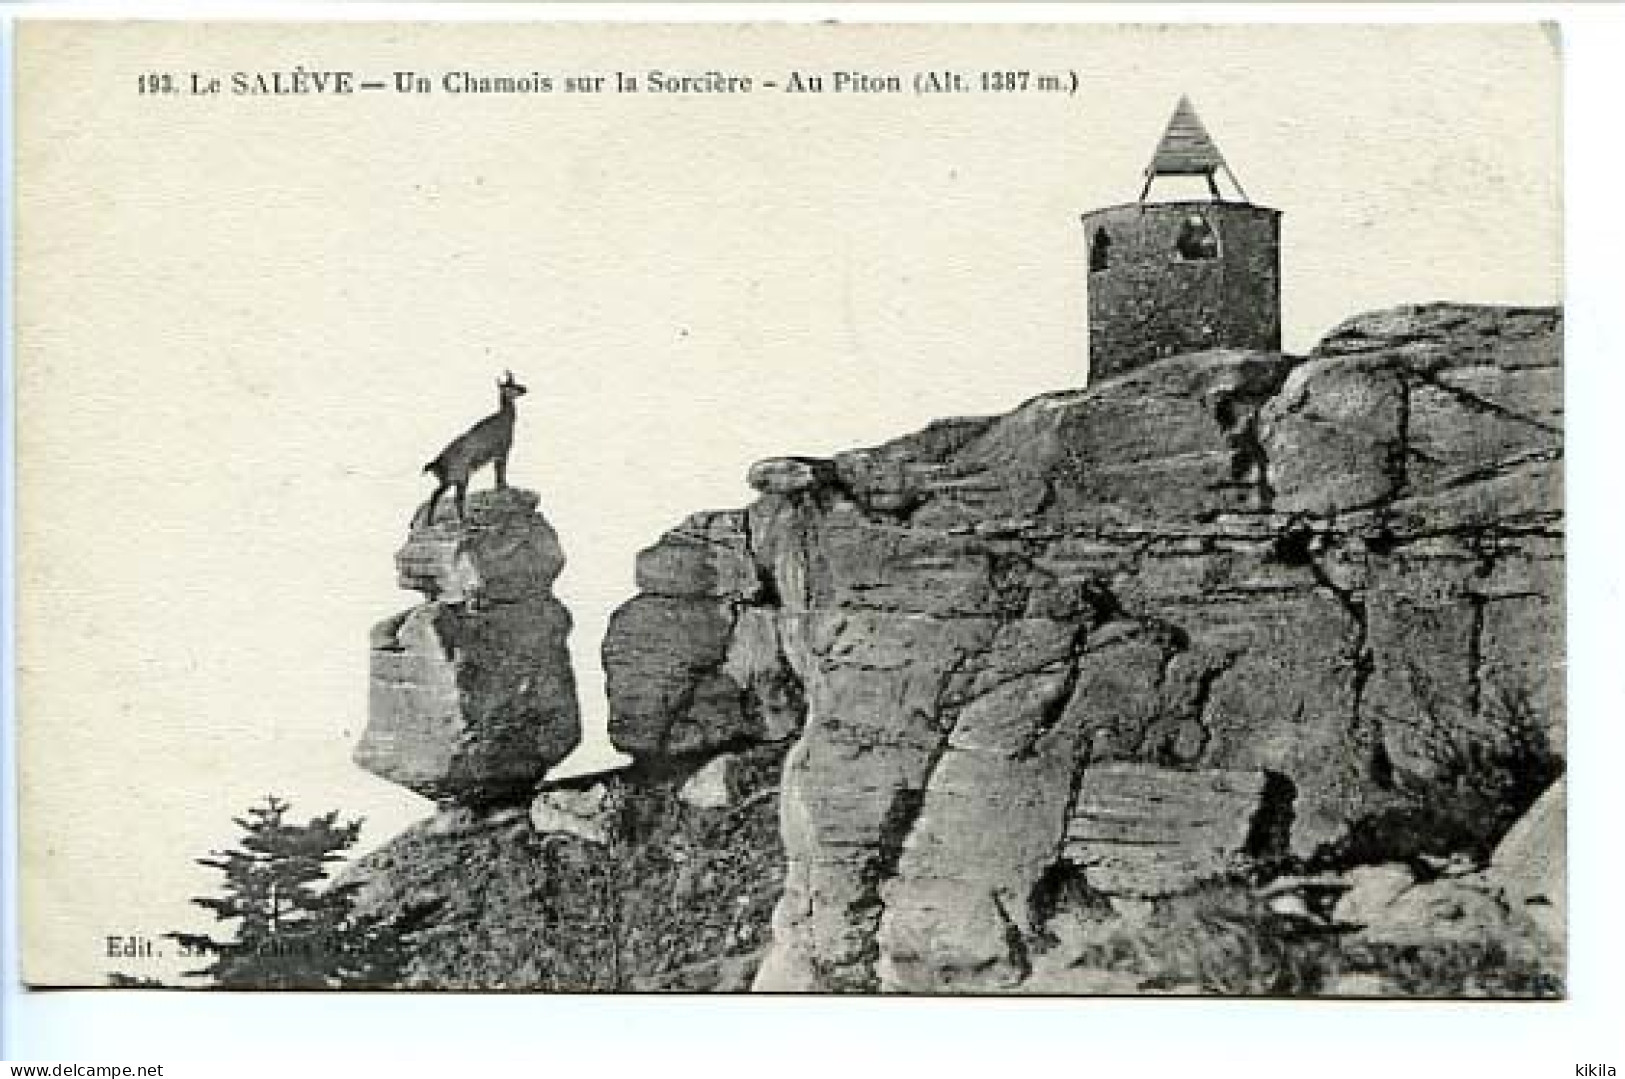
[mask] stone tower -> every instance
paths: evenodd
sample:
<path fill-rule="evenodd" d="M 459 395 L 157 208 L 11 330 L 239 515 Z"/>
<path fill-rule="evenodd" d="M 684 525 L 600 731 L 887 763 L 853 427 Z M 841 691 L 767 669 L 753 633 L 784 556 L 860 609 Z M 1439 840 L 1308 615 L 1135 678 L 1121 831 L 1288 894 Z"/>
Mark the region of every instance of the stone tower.
<path fill-rule="evenodd" d="M 1181 98 L 1147 169 L 1139 200 L 1083 214 L 1088 267 L 1089 383 L 1120 374 L 1163 356 L 1218 347 L 1279 351 L 1280 343 L 1279 211 L 1251 204 L 1187 99 Z M 1160 176 L 1202 176 L 1212 197 L 1196 201 L 1146 202 L 1153 182 Z M 1221 170 L 1241 200 L 1225 201 L 1215 180 Z"/>

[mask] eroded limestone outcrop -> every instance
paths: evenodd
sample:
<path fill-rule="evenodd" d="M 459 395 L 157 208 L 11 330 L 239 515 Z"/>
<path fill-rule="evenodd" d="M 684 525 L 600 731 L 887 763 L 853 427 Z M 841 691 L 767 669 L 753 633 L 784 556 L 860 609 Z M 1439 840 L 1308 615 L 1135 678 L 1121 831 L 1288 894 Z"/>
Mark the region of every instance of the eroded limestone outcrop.
<path fill-rule="evenodd" d="M 1085 768 L 1069 821 L 1061 857 L 1082 869 L 1093 887 L 1107 894 L 1138 897 L 1174 895 L 1229 872 L 1238 860 L 1280 845 L 1270 831 L 1285 825 L 1283 798 L 1273 802 L 1270 775 L 1260 771 L 1195 770 L 1164 768 L 1138 763 L 1105 762 Z"/>
<path fill-rule="evenodd" d="M 639 556 L 635 575 L 641 593 L 614 613 L 604 642 L 602 655 L 610 704 L 610 735 L 618 748 L 640 760 L 677 758 L 715 752 L 735 744 L 782 741 L 795 733 L 801 717 L 800 682 L 787 667 L 767 580 L 753 559 L 748 536 L 749 523 L 744 512 L 698 513 Z"/>
<path fill-rule="evenodd" d="M 457 520 L 451 503 L 442 504 L 434 522 L 417 519 L 396 559 L 402 586 L 424 593 L 426 601 L 379 624 L 372 632 L 369 722 L 355 753 L 356 762 L 373 773 L 436 800 L 484 806 L 525 797 L 546 772 L 575 748 L 581 736 L 573 677 L 566 643 L 571 616 L 550 590 L 564 562 L 556 535 L 538 511 L 536 494 L 511 488 L 472 493 L 466 521 Z"/>
<path fill-rule="evenodd" d="M 456 521 L 448 501 L 431 524 L 419 517 L 397 559 L 402 585 L 423 591 L 428 600 L 374 631 L 371 715 L 355 759 L 369 770 L 441 801 L 437 812 L 358 861 L 342 879 L 355 887 L 357 913 L 395 927 L 407 940 L 400 984 L 412 988 L 570 991 L 747 989 L 766 942 L 769 914 L 781 891 L 783 858 L 777 835 L 777 797 L 782 760 L 800 720 L 795 681 L 784 674 L 773 619 L 747 607 L 756 597 L 753 567 L 730 561 L 728 515 L 700 518 L 666 549 L 642 560 L 638 580 L 651 596 L 616 624 L 637 651 L 630 666 L 610 669 L 619 719 L 638 760 L 627 770 L 549 778 L 545 774 L 574 748 L 580 734 L 566 642 L 570 618 L 550 590 L 564 557 L 529 491 L 474 491 L 467 523 Z"/>
<path fill-rule="evenodd" d="M 447 777 L 477 773 L 529 808 L 446 809 L 358 866 L 368 910 L 422 924 L 409 984 L 491 987 L 961 992 L 1197 992 L 1545 995 L 1561 991 L 1561 876 L 1563 731 L 1561 318 L 1557 312 L 1438 304 L 1365 314 L 1340 325 L 1306 358 L 1229 350 L 1170 357 L 1089 389 L 1040 396 L 1005 416 L 949 419 L 875 448 L 757 463 L 749 507 L 690 516 L 638 558 L 638 593 L 613 614 L 603 646 L 613 740 L 635 763 L 616 775 L 536 783 L 553 749 L 534 750 L 533 685 L 502 675 L 491 712 L 466 706 L 483 655 L 447 616 L 501 618 L 508 581 L 552 580 L 539 536 L 412 540 L 402 558 L 402 577 L 432 600 L 379 632 L 385 717 L 362 746 L 374 770 L 444 792 Z"/>
<path fill-rule="evenodd" d="M 641 594 L 618 612 L 605 642 L 617 745 L 647 761 L 707 754 L 729 745 L 786 744 L 780 811 L 787 874 L 757 988 L 788 990 L 1000 990 L 1033 987 L 1031 949 L 1046 937 L 1040 893 L 1070 872 L 1104 895 L 1157 893 L 1232 860 L 1346 865 L 1489 847 L 1562 768 L 1562 553 L 1560 317 L 1553 311 L 1430 305 L 1364 315 L 1337 327 L 1307 359 L 1226 350 L 1168 358 L 1097 387 L 1039 397 L 1004 417 L 949 420 L 871 450 L 760 463 L 750 474 L 762 497 L 743 511 L 696 516 L 640 559 Z M 1143 787 L 1190 792 L 1203 775 L 1230 777 L 1203 797 L 1174 798 L 1130 826 L 1157 832 L 1166 856 L 1131 865 L 1079 840 L 1080 799 L 1130 775 Z M 1217 812 L 1242 814 L 1220 836 Z"/>

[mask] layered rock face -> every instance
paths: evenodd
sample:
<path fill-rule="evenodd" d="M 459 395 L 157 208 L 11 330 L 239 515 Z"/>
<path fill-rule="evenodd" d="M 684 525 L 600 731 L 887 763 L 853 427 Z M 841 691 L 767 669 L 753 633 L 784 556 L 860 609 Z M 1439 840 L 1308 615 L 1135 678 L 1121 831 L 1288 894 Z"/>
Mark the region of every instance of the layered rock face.
<path fill-rule="evenodd" d="M 1256 829 L 1282 817 L 1283 806 L 1270 805 L 1271 784 L 1268 774 L 1256 771 L 1192 770 L 1162 768 L 1136 763 L 1094 763 L 1084 774 L 1068 824 L 1062 857 L 1085 871 L 1089 884 L 1102 893 L 1145 898 L 1178 894 L 1197 881 L 1221 877 L 1233 868 L 1232 859 L 1271 846 L 1271 838 L 1257 835 Z"/>
<path fill-rule="evenodd" d="M 635 763 L 614 775 L 542 779 L 578 736 L 564 638 L 569 621 L 548 591 L 561 561 L 553 535 L 523 492 L 475 494 L 469 524 L 418 522 L 399 558 L 402 580 L 429 600 L 375 630 L 373 716 L 356 758 L 377 773 L 443 800 L 441 811 L 356 865 L 361 909 L 412 929 L 407 985 L 444 988 L 1113 993 L 1175 992 L 1544 995 L 1560 992 L 1563 931 L 1562 411 L 1559 313 L 1441 304 L 1364 314 L 1339 326 L 1306 358 L 1227 350 L 1170 357 L 1089 389 L 1039 396 L 1006 416 L 947 420 L 881 446 L 823 458 L 773 458 L 750 469 L 751 506 L 691 516 L 638 558 L 638 594 L 614 613 L 603 646 L 613 740 Z"/>
<path fill-rule="evenodd" d="M 566 641 L 572 621 L 550 589 L 565 562 L 553 529 L 538 511 L 535 493 L 508 488 L 471 493 L 466 521 L 458 520 L 450 500 L 444 500 L 433 522 L 424 520 L 421 509 L 396 560 L 402 586 L 423 593 L 426 601 L 377 625 L 372 633 L 369 722 L 355 753 L 356 762 L 373 773 L 438 801 L 484 806 L 526 797 L 547 771 L 577 747 L 580 731 L 574 681 Z"/>
<path fill-rule="evenodd" d="M 356 913 L 394 927 L 408 941 L 400 985 L 428 989 L 584 991 L 747 989 L 766 941 L 769 914 L 781 891 L 783 857 L 777 838 L 777 788 L 786 742 L 751 742 L 783 727 L 782 673 L 773 670 L 773 624 L 739 610 L 752 593 L 726 558 L 728 535 L 705 526 L 640 566 L 640 583 L 662 593 L 616 623 L 637 634 L 638 674 L 625 671 L 615 690 L 654 752 L 643 764 L 621 772 L 550 779 L 545 775 L 577 746 L 581 729 L 566 640 L 571 618 L 550 590 L 564 563 L 557 538 L 529 491 L 473 491 L 467 521 L 458 521 L 448 499 L 431 523 L 420 511 L 396 560 L 402 586 L 422 592 L 427 600 L 374 629 L 369 724 L 354 755 L 363 768 L 441 802 L 437 812 L 352 865 L 341 880 L 356 887 Z"/>
<path fill-rule="evenodd" d="M 639 559 L 639 595 L 616 613 L 604 644 L 615 743 L 647 769 L 692 772 L 718 752 L 785 753 L 778 803 L 786 869 L 756 987 L 763 990 L 1038 990 L 1033 951 L 1052 934 L 1043 897 L 1070 880 L 1125 903 L 1182 891 L 1236 864 L 1352 865 L 1463 849 L 1484 854 L 1562 768 L 1562 553 L 1560 316 L 1552 311 L 1429 305 L 1362 315 L 1338 327 L 1305 359 L 1230 350 L 1171 357 L 1094 388 L 1039 397 L 1004 417 L 945 421 L 872 450 L 764 462 L 751 471 L 761 497 L 745 510 L 694 516 Z"/>
<path fill-rule="evenodd" d="M 617 747 L 641 760 L 677 758 L 712 752 L 735 743 L 780 742 L 797 731 L 801 714 L 800 683 L 785 661 L 767 582 L 752 559 L 744 513 L 698 513 L 639 556 L 635 573 L 640 594 L 613 614 L 602 652 L 611 706 L 610 734 Z"/>

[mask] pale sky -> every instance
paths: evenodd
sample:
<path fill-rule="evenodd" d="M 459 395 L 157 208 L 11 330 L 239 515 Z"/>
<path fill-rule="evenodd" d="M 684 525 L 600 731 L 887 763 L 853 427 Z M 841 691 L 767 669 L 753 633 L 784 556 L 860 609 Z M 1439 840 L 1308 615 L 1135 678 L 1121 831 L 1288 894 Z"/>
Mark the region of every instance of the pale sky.
<path fill-rule="evenodd" d="M 1129 200 L 1177 97 L 1187 93 L 1252 198 L 1282 211 L 1285 347 L 1302 351 L 1343 316 L 1395 303 L 1432 300 L 1540 304 L 1559 300 L 1558 59 L 1537 28 L 870 28 L 140 27 L 26 27 L 18 37 L 20 646 L 25 823 L 24 897 L 41 966 L 99 977 L 101 933 L 163 931 L 192 919 L 183 899 L 211 882 L 189 859 L 234 838 L 229 816 L 271 791 L 307 816 L 331 808 L 367 817 L 369 846 L 429 812 L 429 803 L 358 770 L 348 756 L 365 722 L 368 627 L 419 599 L 395 588 L 392 556 L 429 481 L 418 468 L 494 403 L 493 377 L 510 367 L 525 383 L 510 480 L 538 491 L 570 559 L 558 589 L 577 621 L 572 639 L 593 752 L 603 752 L 597 649 L 609 611 L 632 594 L 633 555 L 692 511 L 746 504 L 745 469 L 761 456 L 834 452 L 895 437 L 941 416 L 1007 411 L 1034 394 L 1081 384 L 1086 357 L 1082 211 Z M 622 97 L 143 100 L 129 91 L 135 74 L 154 65 L 227 71 L 292 63 L 374 69 L 580 72 L 723 69 L 770 79 L 801 71 L 1077 70 L 1080 92 L 1068 95 Z"/>

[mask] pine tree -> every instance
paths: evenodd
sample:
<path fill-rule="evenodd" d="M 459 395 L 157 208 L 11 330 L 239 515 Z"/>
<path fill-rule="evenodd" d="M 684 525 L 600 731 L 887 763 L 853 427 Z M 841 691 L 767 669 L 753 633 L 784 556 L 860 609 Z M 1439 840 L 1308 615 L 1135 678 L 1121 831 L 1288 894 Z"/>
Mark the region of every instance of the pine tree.
<path fill-rule="evenodd" d="M 398 981 L 404 957 L 398 928 L 358 917 L 353 909 L 358 884 L 334 885 L 327 882 L 328 871 L 359 838 L 362 821 L 339 822 L 337 810 L 296 825 L 287 818 L 289 804 L 268 794 L 263 804 L 252 806 L 245 817 L 232 818 L 244 833 L 237 849 L 212 852 L 197 863 L 223 873 L 221 895 L 193 897 L 192 902 L 212 912 L 218 921 L 236 924 L 234 937 L 222 941 L 204 933 L 168 933 L 188 954 L 212 957 L 210 964 L 187 975 L 210 978 L 222 989 L 311 989 L 392 985 Z"/>

